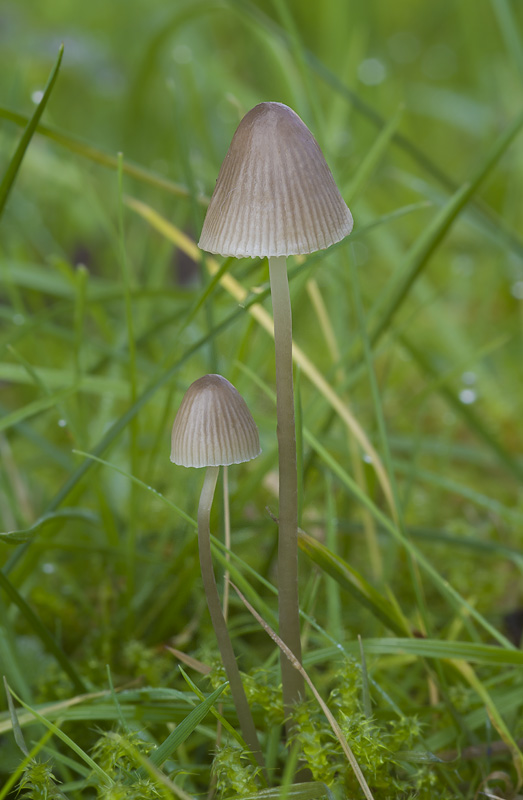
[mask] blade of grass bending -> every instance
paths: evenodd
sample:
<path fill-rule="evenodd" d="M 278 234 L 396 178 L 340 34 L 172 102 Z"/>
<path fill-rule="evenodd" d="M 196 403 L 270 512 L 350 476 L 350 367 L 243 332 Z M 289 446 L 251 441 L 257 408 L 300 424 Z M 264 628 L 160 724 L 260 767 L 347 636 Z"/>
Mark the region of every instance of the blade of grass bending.
<path fill-rule="evenodd" d="M 13 700 L 6 677 L 4 675 L 3 680 L 8 705 L 9 715 L 10 715 L 13 733 L 16 744 L 24 755 L 28 757 L 29 753 L 26 745 L 21 728 L 19 724 Z"/>
<path fill-rule="evenodd" d="M 235 739 L 243 750 L 248 751 L 249 749 L 241 736 L 238 732 L 221 714 L 213 705 L 211 708 L 211 714 L 218 720 L 219 724 L 229 732 L 229 735 Z M 179 669 L 182 674 L 185 681 L 195 694 L 199 700 L 205 700 L 205 696 L 192 681 L 180 666 Z M 246 752 L 246 754 L 249 758 L 253 767 L 257 767 L 258 765 L 256 760 L 251 752 Z M 265 787 L 267 784 L 262 771 L 257 773 L 264 782 Z"/>
<path fill-rule="evenodd" d="M 38 125 L 36 129 L 37 133 L 78 155 L 102 166 L 116 171 L 118 167 L 118 158 L 102 151 L 76 137 L 71 136 L 44 125 Z M 188 192 L 187 188 L 132 162 L 127 162 L 122 166 L 125 174 L 141 182 L 166 191 L 175 196 L 188 197 Z M 20 126 L 24 126 L 29 122 L 29 118 L 0 105 L 0 117 Z M 204 205 L 208 205 L 209 199 L 201 195 L 197 200 Z"/>
<path fill-rule="evenodd" d="M 23 708 L 29 712 L 47 728 L 51 732 L 60 739 L 82 759 L 96 774 L 105 786 L 112 787 L 115 783 L 106 772 L 95 762 L 68 736 L 63 731 L 34 709 L 22 701 L 10 687 L 9 690 L 11 694 Z"/>
<path fill-rule="evenodd" d="M 62 520 L 74 519 L 81 520 L 94 525 L 99 523 L 99 517 L 91 511 L 87 509 L 75 508 L 63 508 L 53 513 L 45 514 L 38 518 L 34 524 L 27 528 L 3 533 L 0 533 L 0 542 L 7 544 L 19 544 L 31 540 L 34 535 L 50 523 Z"/>
<path fill-rule="evenodd" d="M 59 646 L 51 633 L 8 579 L 4 573 L 0 569 L 0 586 L 13 603 L 17 606 L 29 625 L 40 639 L 48 651 L 52 653 L 64 671 L 69 677 L 76 691 L 83 693 L 89 691 L 72 663 L 65 652 Z"/>
<path fill-rule="evenodd" d="M 370 333 L 370 339 L 373 347 L 390 326 L 394 317 L 408 295 L 413 284 L 446 234 L 453 223 L 471 199 L 483 181 L 523 127 L 523 113 L 520 113 L 513 122 L 494 144 L 471 180 L 460 187 L 438 214 L 422 236 L 417 240 L 408 257 L 407 264 L 398 278 L 394 280 L 384 309 L 375 308 L 371 310 L 372 317 L 379 312 L 381 317 Z"/>
<path fill-rule="evenodd" d="M 207 698 L 188 714 L 188 715 L 169 735 L 156 750 L 149 755 L 149 761 L 155 766 L 159 767 L 168 759 L 177 748 L 181 746 L 205 717 L 228 684 L 225 682 L 214 691 Z"/>
<path fill-rule="evenodd" d="M 108 467 L 129 479 L 130 481 L 152 493 L 168 505 L 170 509 L 174 511 L 192 527 L 197 529 L 197 522 L 185 512 L 158 491 L 127 471 L 91 453 L 74 449 L 73 453 Z"/>
<path fill-rule="evenodd" d="M 247 746 L 239 733 L 222 715 L 213 705 L 210 710 L 213 715 L 228 732 L 238 743 L 244 750 Z M 200 701 L 205 701 L 205 696 L 204 695 L 183 669 L 182 667 L 179 667 L 181 673 L 184 679 Z M 250 753 L 252 765 L 257 766 L 256 761 Z"/>
<path fill-rule="evenodd" d="M 354 755 L 339 725 L 326 704 L 321 697 L 307 673 L 291 651 L 249 603 L 236 586 L 232 584 L 240 599 L 248 610 L 270 637 L 278 646 L 289 660 L 295 669 L 299 671 L 309 687 L 332 728 L 333 732 L 353 770 L 363 792 L 367 800 L 374 800 L 373 796 L 368 786 L 364 776 Z"/>
<path fill-rule="evenodd" d="M 389 629 L 399 635 L 410 635 L 410 631 L 394 608 L 370 583 L 340 557 L 331 552 L 327 547 L 304 531 L 299 530 L 299 547 L 317 566 L 330 576 L 344 589 L 352 594 L 361 604 L 367 608 Z"/>
<path fill-rule="evenodd" d="M 22 162 L 26 151 L 37 127 L 40 118 L 48 101 L 57 79 L 64 51 L 64 45 L 62 44 L 59 49 L 57 60 L 47 82 L 43 95 L 32 116 L 28 122 L 17 147 L 0 184 L 0 218 Z"/>

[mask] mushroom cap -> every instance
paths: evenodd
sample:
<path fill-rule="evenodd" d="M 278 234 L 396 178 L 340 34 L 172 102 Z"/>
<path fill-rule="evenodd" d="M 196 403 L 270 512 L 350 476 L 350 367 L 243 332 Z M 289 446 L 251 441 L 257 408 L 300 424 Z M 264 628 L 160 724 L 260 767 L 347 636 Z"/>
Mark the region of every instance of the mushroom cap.
<path fill-rule="evenodd" d="M 261 451 L 257 426 L 245 402 L 233 385 L 222 376 L 215 374 L 209 374 L 193 382 L 185 394 L 173 424 L 171 446 L 171 462 L 186 467 L 201 467 L 227 465 L 248 461 L 259 455 Z"/>
<path fill-rule="evenodd" d="M 200 249 L 225 256 L 244 257 L 284 256 L 309 253 L 326 248 L 341 240 L 351 232 L 353 225 L 351 213 L 340 194 L 331 172 L 313 135 L 297 114 L 285 104 L 265 101 L 251 109 L 240 122 L 220 170 L 204 223 L 199 244 Z"/>

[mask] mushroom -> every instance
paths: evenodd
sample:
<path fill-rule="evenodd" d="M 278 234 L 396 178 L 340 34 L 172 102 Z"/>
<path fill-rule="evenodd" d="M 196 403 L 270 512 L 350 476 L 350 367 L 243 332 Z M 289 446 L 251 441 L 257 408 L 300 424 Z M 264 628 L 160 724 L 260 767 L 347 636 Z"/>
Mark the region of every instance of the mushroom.
<path fill-rule="evenodd" d="M 347 236 L 353 228 L 352 216 L 338 190 L 330 170 L 314 137 L 296 113 L 282 103 L 264 102 L 249 111 L 238 126 L 221 168 L 204 223 L 199 244 L 200 249 L 225 256 L 244 257 L 268 257 L 274 321 L 277 403 L 277 429 L 279 453 L 279 539 L 278 562 L 279 584 L 279 634 L 301 663 L 301 648 L 299 627 L 297 517 L 297 473 L 292 364 L 292 318 L 286 264 L 286 256 L 309 253 L 326 248 Z M 282 653 L 281 662 L 284 705 L 288 713 L 305 688 L 301 676 Z"/>
<path fill-rule="evenodd" d="M 261 452 L 257 427 L 242 397 L 231 383 L 218 374 L 209 374 L 193 382 L 185 394 L 173 424 L 171 446 L 171 461 L 178 465 L 189 467 L 207 467 L 198 510 L 198 537 L 201 572 L 209 611 L 237 713 L 243 737 L 260 766 L 264 769 L 264 762 L 256 731 L 223 614 L 212 564 L 210 537 L 210 513 L 220 466 L 235 464 L 254 459 Z"/>

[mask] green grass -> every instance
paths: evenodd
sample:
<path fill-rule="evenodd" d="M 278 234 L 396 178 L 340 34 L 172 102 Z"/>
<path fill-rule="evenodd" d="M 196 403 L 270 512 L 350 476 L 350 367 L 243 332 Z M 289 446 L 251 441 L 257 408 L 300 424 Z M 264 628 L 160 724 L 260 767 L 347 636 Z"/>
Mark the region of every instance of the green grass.
<path fill-rule="evenodd" d="M 473 799 L 482 792 L 513 799 L 523 792 L 522 537 L 522 478 L 523 168 L 523 20 L 520 4 L 506 0 L 370 3 L 221 0 L 76 4 L 5 1 L 0 14 L 0 670 L 10 689 L 0 695 L 0 797 L 121 798 L 218 797 L 363 798 L 347 753 L 353 753 L 374 798 Z M 300 523 L 300 591 L 304 666 L 329 714 L 311 691 L 297 711 L 297 739 L 285 747 L 278 647 L 258 620 L 277 628 L 277 456 L 273 356 L 267 262 L 212 259 L 194 248 L 222 159 L 242 114 L 263 99 L 291 104 L 316 135 L 356 222 L 351 238 L 325 252 L 289 262 L 297 371 Z M 213 508 L 213 557 L 220 587 L 226 569 L 254 613 L 231 590 L 229 626 L 269 773 L 267 787 L 243 749 L 202 592 L 194 521 L 203 475 L 169 463 L 169 430 L 186 387 L 207 372 L 220 372 L 242 392 L 260 428 L 262 456 L 229 470 L 232 547 L 229 560 L 223 544 L 223 499 Z M 309 782 L 295 783 L 300 763 L 309 766 Z"/>

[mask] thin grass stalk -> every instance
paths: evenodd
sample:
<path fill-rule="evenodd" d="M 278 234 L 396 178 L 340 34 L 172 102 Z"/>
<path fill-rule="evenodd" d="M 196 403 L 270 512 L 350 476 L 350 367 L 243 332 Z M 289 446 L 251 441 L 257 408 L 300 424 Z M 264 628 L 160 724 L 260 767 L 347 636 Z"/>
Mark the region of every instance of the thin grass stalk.
<path fill-rule="evenodd" d="M 137 399 L 137 383 L 136 350 L 131 292 L 131 277 L 125 247 L 123 204 L 123 155 L 120 151 L 118 155 L 118 231 L 121 267 L 124 290 L 125 314 L 129 360 L 129 369 L 128 374 L 130 402 L 131 407 L 135 404 Z M 136 496 L 132 487 L 129 500 L 130 506 L 130 515 L 126 545 L 126 558 L 127 580 L 126 589 L 128 613 L 127 624 L 129 633 L 134 625 L 132 610 L 136 579 L 136 553 L 137 517 Z M 138 419 L 136 415 L 130 422 L 129 427 L 130 436 L 129 441 L 131 470 L 134 475 L 138 473 Z"/>

